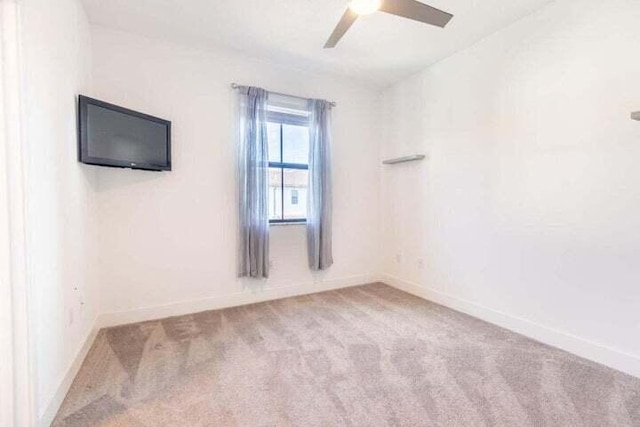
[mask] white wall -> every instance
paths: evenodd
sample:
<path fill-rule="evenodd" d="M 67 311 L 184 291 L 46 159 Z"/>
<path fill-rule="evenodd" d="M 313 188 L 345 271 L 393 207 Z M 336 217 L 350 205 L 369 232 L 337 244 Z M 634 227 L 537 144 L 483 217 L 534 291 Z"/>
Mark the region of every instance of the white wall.
<path fill-rule="evenodd" d="M 381 151 L 382 157 L 426 152 L 430 160 L 417 164 L 384 168 L 383 179 L 384 267 L 389 279 L 425 294 L 435 295 L 487 318 L 500 318 L 549 342 L 562 335 L 555 343 L 578 352 L 579 340 L 589 341 L 581 354 L 588 354 L 591 343 L 601 347 L 590 356 L 640 375 L 640 123 L 629 120 L 629 112 L 640 110 L 640 2 L 633 0 L 565 1 L 555 3 L 386 91 L 384 98 L 388 105 L 386 140 Z"/>
<path fill-rule="evenodd" d="M 92 199 L 92 182 L 94 171 L 77 163 L 76 149 L 76 93 L 88 90 L 90 83 L 90 35 L 88 23 L 81 5 L 76 0 L 25 0 L 23 12 L 26 98 L 27 177 L 27 222 L 31 299 L 32 327 L 37 349 L 37 405 L 41 416 L 54 400 L 64 397 L 56 394 L 78 352 L 84 343 L 95 321 L 97 308 L 95 280 L 91 279 L 92 250 L 91 243 L 94 239 Z"/>
<path fill-rule="evenodd" d="M 173 127 L 172 155 L 173 171 L 164 173 L 97 168 L 100 241 L 101 311 L 108 313 L 153 308 L 140 315 L 109 317 L 114 322 L 176 313 L 215 306 L 221 301 L 249 301 L 292 293 L 318 291 L 326 287 L 367 282 L 377 270 L 378 250 L 378 146 L 376 136 L 377 93 L 353 81 L 284 69 L 231 54 L 176 45 L 94 27 L 92 38 L 94 91 L 90 94 L 98 98 L 171 120 Z M 271 234 L 272 275 L 266 283 L 237 280 L 236 274 L 235 178 L 234 165 L 232 82 L 261 86 L 270 90 L 310 97 L 322 97 L 339 103 L 334 112 L 334 264 L 327 273 L 312 274 L 307 267 L 304 226 L 273 226 Z M 171 306 L 165 311 L 153 307 Z M 190 301 L 209 301 L 193 305 Z"/>

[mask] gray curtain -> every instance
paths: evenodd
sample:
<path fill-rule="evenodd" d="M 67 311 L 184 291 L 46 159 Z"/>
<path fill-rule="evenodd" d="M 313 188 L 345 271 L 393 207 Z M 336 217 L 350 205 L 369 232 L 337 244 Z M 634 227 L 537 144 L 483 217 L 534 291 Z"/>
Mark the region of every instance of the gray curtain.
<path fill-rule="evenodd" d="M 309 117 L 309 169 L 307 227 L 307 238 L 309 265 L 312 270 L 325 270 L 333 264 L 332 249 L 332 198 L 330 138 L 330 116 L 331 104 L 324 100 L 309 99 L 308 103 Z"/>
<path fill-rule="evenodd" d="M 238 147 L 238 163 L 237 172 L 238 178 L 239 224 L 239 277 L 268 278 L 269 262 L 268 182 L 267 104 L 268 92 L 263 89 L 252 87 L 239 87 L 238 91 L 239 97 L 238 103 L 239 113 L 237 149 Z"/>

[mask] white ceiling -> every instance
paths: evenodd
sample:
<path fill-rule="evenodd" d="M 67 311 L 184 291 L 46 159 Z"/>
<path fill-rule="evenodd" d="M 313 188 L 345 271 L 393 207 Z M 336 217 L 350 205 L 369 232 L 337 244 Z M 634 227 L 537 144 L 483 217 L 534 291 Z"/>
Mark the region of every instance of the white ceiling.
<path fill-rule="evenodd" d="M 380 12 L 359 18 L 335 49 L 322 49 L 323 45 L 346 8 L 347 0 L 83 0 L 91 23 L 171 41 L 213 45 L 230 49 L 263 59 L 297 68 L 350 76 L 380 87 L 387 86 L 440 60 L 544 6 L 549 0 L 420 0 L 455 15 L 445 30 Z"/>

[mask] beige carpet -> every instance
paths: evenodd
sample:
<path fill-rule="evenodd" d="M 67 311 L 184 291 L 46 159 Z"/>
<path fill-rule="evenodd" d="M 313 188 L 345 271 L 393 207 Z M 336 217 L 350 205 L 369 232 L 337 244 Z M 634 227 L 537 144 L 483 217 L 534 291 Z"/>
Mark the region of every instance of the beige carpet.
<path fill-rule="evenodd" d="M 630 377 L 378 283 L 347 289 L 101 330 L 56 418 L 55 426 L 479 426 L 640 426 L 640 380 Z"/>

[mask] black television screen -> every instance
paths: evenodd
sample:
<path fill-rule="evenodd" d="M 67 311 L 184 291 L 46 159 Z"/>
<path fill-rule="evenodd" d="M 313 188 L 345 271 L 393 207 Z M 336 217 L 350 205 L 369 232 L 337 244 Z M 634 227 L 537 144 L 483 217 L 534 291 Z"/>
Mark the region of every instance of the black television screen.
<path fill-rule="evenodd" d="M 166 170 L 171 170 L 171 122 L 169 121 L 80 95 L 79 100 L 79 160 L 87 164 L 159 171 Z"/>

